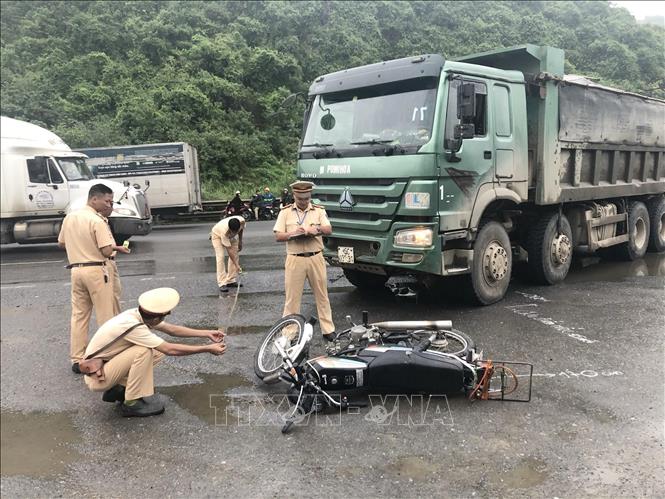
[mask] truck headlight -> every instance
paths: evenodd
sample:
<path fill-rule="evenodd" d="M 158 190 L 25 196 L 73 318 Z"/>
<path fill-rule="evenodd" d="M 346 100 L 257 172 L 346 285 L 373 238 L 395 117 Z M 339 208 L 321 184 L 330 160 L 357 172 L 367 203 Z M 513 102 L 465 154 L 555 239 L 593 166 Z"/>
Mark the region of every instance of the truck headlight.
<path fill-rule="evenodd" d="M 433 236 L 433 232 L 431 228 L 414 228 L 410 229 L 400 230 L 395 233 L 394 240 L 394 244 L 397 246 L 427 247 L 432 245 Z"/>
<path fill-rule="evenodd" d="M 134 210 L 127 208 L 123 207 L 113 208 L 113 212 L 119 215 L 134 217 L 138 215 L 137 214 Z"/>

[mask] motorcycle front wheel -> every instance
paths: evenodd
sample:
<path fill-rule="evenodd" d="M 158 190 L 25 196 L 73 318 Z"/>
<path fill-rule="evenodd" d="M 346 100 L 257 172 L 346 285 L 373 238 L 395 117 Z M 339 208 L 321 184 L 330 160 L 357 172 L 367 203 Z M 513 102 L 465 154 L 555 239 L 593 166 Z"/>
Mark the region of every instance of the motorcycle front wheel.
<path fill-rule="evenodd" d="M 475 343 L 473 339 L 460 331 L 455 330 L 451 331 L 442 331 L 438 332 L 437 337 L 426 350 L 451 354 L 460 357 L 465 357 L 470 350 L 475 349 Z M 431 331 L 419 330 L 412 333 L 413 337 L 419 341 L 428 338 L 432 333 Z"/>
<path fill-rule="evenodd" d="M 297 314 L 293 314 L 284 317 L 273 326 L 263 339 L 256 352 L 254 358 L 254 370 L 257 376 L 262 380 L 270 375 L 279 371 L 282 367 L 283 360 L 275 346 L 275 341 L 283 337 L 284 346 L 287 348 L 299 342 L 303 334 L 306 319 L 301 315 Z M 279 378 L 275 378 L 272 382 L 277 382 Z"/>

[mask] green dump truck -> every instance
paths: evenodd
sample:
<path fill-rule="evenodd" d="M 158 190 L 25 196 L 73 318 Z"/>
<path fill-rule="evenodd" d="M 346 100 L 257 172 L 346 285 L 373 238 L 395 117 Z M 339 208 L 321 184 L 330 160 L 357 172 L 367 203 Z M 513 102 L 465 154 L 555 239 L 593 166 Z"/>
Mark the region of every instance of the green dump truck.
<path fill-rule="evenodd" d="M 564 52 L 558 48 L 526 45 L 463 57 L 460 61 L 447 61 L 440 55 L 422 55 L 349 69 L 318 77 L 311 85 L 298 157 L 298 177 L 316 183 L 315 198 L 327 209 L 334 233 L 325 240 L 325 256 L 329 264 L 342 267 L 348 280 L 357 287 L 373 289 L 394 276 L 410 276 L 428 288 L 441 277 L 461 276 L 475 302 L 490 304 L 504 298 L 516 259 L 528 259 L 529 273 L 542 284 L 556 284 L 566 277 L 574 253 L 609 252 L 629 260 L 641 258 L 647 250 L 665 251 L 665 101 L 598 85 L 583 77 L 564 75 Z"/>

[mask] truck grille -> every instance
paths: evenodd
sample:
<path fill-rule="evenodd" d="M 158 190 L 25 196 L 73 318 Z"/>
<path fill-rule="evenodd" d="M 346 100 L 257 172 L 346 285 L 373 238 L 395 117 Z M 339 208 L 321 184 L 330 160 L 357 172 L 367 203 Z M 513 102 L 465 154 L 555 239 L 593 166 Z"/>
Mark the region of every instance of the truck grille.
<path fill-rule="evenodd" d="M 314 197 L 325 207 L 333 227 L 382 232 L 387 231 L 395 217 L 402 196 L 407 184 L 406 180 L 382 179 L 378 181 L 374 179 L 318 179 Z M 344 206 L 340 204 L 340 199 L 343 194 L 350 195 L 353 201 L 353 206 Z"/>
<path fill-rule="evenodd" d="M 135 192 L 135 196 L 137 208 L 141 219 L 150 218 L 150 209 L 146 197 L 143 192 Z"/>

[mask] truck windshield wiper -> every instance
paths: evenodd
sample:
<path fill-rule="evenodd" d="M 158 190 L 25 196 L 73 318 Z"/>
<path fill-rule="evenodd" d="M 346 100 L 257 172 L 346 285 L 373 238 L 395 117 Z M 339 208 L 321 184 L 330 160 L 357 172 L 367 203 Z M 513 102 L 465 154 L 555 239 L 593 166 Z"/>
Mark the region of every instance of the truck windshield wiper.
<path fill-rule="evenodd" d="M 312 143 L 310 144 L 304 144 L 300 147 L 332 147 L 333 145 L 334 144 L 318 143 Z"/>
<path fill-rule="evenodd" d="M 379 140 L 375 139 L 371 139 L 371 140 L 364 141 L 350 142 L 351 145 L 364 145 L 383 144 L 393 142 L 393 139 L 383 139 Z"/>

